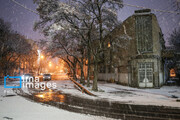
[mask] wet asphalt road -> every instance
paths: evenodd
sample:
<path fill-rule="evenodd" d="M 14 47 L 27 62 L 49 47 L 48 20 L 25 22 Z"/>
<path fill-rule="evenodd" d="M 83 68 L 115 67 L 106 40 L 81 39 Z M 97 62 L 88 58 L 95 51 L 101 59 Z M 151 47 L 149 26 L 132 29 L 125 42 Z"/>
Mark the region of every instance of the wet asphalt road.
<path fill-rule="evenodd" d="M 64 94 L 60 91 L 56 90 L 47 89 L 44 91 L 36 91 L 38 90 L 33 91 L 31 95 L 25 93 L 20 89 L 14 89 L 14 90 L 17 94 L 30 100 L 33 102 L 37 102 L 39 103 L 57 107 L 57 108 L 67 110 L 73 112 L 93 115 L 102 116 L 119 119 L 128 120 L 179 120 L 180 118 L 180 110 L 179 108 L 165 107 L 161 106 L 143 105 L 136 105 L 123 103 L 115 102 L 110 102 L 106 100 L 97 100 L 82 98 L 76 97 L 78 96 L 73 96 L 69 94 Z"/>

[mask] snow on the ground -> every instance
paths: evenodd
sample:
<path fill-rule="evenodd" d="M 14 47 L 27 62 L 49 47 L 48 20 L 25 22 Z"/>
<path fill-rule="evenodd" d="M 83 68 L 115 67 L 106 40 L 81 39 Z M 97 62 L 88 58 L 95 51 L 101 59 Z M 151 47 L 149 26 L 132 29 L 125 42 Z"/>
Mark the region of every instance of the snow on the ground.
<path fill-rule="evenodd" d="M 57 81 L 51 81 L 57 83 L 57 88 L 65 93 L 71 94 L 75 96 L 84 97 L 90 99 L 101 99 L 110 101 L 114 101 L 124 103 L 132 104 L 151 105 L 165 106 L 180 107 L 180 102 L 176 102 L 177 98 L 172 98 L 172 96 L 174 96 L 180 98 L 180 87 L 176 86 L 164 86 L 159 89 L 153 89 L 155 88 L 147 89 L 142 89 L 134 88 L 126 86 L 119 85 L 114 83 L 111 83 L 99 82 L 98 85 L 100 91 L 99 92 L 95 92 L 91 90 L 91 87 L 88 88 L 86 87 L 89 91 L 98 96 L 96 97 L 90 96 L 83 93 L 77 90 L 74 86 L 73 82 L 69 80 L 61 80 Z"/>
<path fill-rule="evenodd" d="M 180 98 L 180 86 L 163 86 L 159 89 L 160 88 L 153 89 L 155 88 L 147 88 L 145 89 L 141 88 L 143 89 L 134 88 L 126 86 L 119 85 L 111 83 L 100 83 L 100 86 L 103 86 L 104 85 L 112 88 L 121 89 L 129 91 L 133 91 L 144 92 L 155 94 L 163 95 L 169 97 L 171 97 L 173 95 L 178 96 L 176 97 Z"/>
<path fill-rule="evenodd" d="M 39 103 L 32 102 L 22 97 L 18 96 L 10 89 L 4 88 L 4 86 L 2 85 L 0 85 L 0 120 L 7 120 L 12 118 L 12 120 L 112 120 L 111 118 L 107 118 L 103 117 L 88 115 L 75 113 L 67 111 L 53 107 L 46 105 L 42 105 Z"/>
<path fill-rule="evenodd" d="M 92 99 L 98 99 L 96 97 L 90 96 L 81 92 L 74 87 L 74 83 L 70 80 L 55 80 L 50 82 L 55 82 L 57 85 L 57 89 L 63 92 L 63 93 L 70 94 L 76 96 L 87 98 Z"/>

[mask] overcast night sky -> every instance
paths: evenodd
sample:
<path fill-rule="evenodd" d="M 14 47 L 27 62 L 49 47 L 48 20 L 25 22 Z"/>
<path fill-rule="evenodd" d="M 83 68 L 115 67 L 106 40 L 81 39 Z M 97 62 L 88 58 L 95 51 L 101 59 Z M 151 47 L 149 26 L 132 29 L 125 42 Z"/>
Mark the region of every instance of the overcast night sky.
<path fill-rule="evenodd" d="M 10 22 L 12 24 L 12 28 L 22 34 L 29 38 L 34 40 L 38 40 L 44 36 L 37 32 L 34 32 L 33 29 L 33 25 L 36 20 L 38 20 L 38 15 L 27 10 L 17 5 L 10 0 L 0 0 L 0 18 L 2 18 L 6 21 Z M 124 3 L 126 3 L 134 5 L 143 6 L 149 8 L 165 10 L 171 11 L 175 11 L 178 5 L 180 8 L 180 0 L 124 0 Z M 153 13 L 155 13 L 158 19 L 158 21 L 160 25 L 166 40 L 173 29 L 180 27 L 180 14 L 165 13 L 159 12 L 154 12 L 153 10 Z M 134 10 L 138 9 L 138 8 L 126 6 L 124 6 L 124 8 L 120 10 L 119 15 L 119 19 L 122 21 L 134 13 Z M 36 8 L 36 6 L 37 5 L 33 4 L 33 0 L 15 0 L 18 2 L 33 10 L 37 9 Z M 179 5 L 174 3 L 179 3 Z M 179 13 L 180 11 L 180 10 L 178 11 Z"/>

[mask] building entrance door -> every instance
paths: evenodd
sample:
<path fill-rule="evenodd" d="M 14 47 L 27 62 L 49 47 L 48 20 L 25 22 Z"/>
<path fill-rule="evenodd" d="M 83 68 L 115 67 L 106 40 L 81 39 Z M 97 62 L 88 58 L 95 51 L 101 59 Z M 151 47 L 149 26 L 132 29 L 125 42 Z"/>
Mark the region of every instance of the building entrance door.
<path fill-rule="evenodd" d="M 139 87 L 153 87 L 153 63 L 149 63 L 151 62 L 147 63 L 139 63 L 138 79 L 139 81 Z"/>

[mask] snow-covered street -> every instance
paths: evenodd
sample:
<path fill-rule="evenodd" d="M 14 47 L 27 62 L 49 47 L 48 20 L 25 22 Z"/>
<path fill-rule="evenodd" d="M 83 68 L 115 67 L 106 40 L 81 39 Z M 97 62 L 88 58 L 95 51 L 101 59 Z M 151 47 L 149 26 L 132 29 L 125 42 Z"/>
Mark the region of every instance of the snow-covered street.
<path fill-rule="evenodd" d="M 30 101 L 22 97 L 18 96 L 10 89 L 4 88 L 4 86 L 2 85 L 0 85 L 0 120 L 112 120 L 111 118 L 107 118 L 103 117 L 88 115 L 75 113 L 67 111 L 53 107 L 48 105 L 36 103 L 32 101 Z"/>
<path fill-rule="evenodd" d="M 179 87 L 175 86 L 165 86 L 159 89 L 143 89 L 133 88 L 116 84 L 114 83 L 98 82 L 99 92 L 95 92 L 91 90 L 91 87 L 84 87 L 94 94 L 96 95 L 96 97 L 87 95 L 88 94 L 83 93 L 74 87 L 74 83 L 70 80 L 54 80 L 47 83 L 52 82 L 57 84 L 57 88 L 53 91 L 61 91 L 62 95 L 59 93 L 57 93 L 61 97 L 56 96 L 56 92 L 55 93 L 46 91 L 39 93 L 35 91 L 26 88 L 22 88 L 23 92 L 30 95 L 30 99 L 25 97 L 19 96 L 14 93 L 12 89 L 6 88 L 2 85 L 0 85 L 0 107 L 4 109 L 0 109 L 0 119 L 5 120 L 7 119 L 12 120 L 40 120 L 38 119 L 49 120 L 49 119 L 56 120 L 62 119 L 67 120 L 85 120 L 83 119 L 90 120 L 111 120 L 114 118 L 99 117 L 103 114 L 102 113 L 106 116 L 113 113 L 103 113 L 102 107 L 115 110 L 114 112 L 118 112 L 119 115 L 124 114 L 120 112 L 122 111 L 115 106 L 118 105 L 138 105 L 133 108 L 134 110 L 143 105 L 147 105 L 141 112 L 146 112 L 152 113 L 151 109 L 148 110 L 148 106 L 156 109 L 156 110 L 161 109 L 161 106 L 165 106 L 177 109 L 177 111 L 180 107 L 180 103 L 176 100 L 180 98 L 180 91 Z M 86 112 L 87 109 L 97 112 L 98 113 L 94 113 L 99 116 L 88 115 L 93 113 Z M 97 107 L 99 108 L 93 108 L 94 104 L 96 107 L 96 103 L 95 101 L 103 103 Z M 61 104 L 68 108 L 64 108 L 59 106 L 60 107 L 53 107 Z M 35 96 L 39 95 L 40 99 L 44 99 L 43 101 L 39 101 Z M 51 100 L 58 104 L 56 105 L 51 105 Z M 74 112 L 70 112 L 66 110 L 71 110 L 71 106 L 73 110 L 74 108 Z M 91 106 L 87 107 L 87 101 L 88 101 Z M 134 114 L 133 111 L 128 115 Z M 111 104 L 115 104 L 112 107 Z M 80 113 L 74 113 L 75 111 Z M 102 112 L 100 115 L 98 112 Z M 63 95 L 63 100 L 61 99 Z M 80 114 L 81 113 L 85 113 L 86 114 Z M 157 113 L 160 115 L 161 113 Z M 55 100 L 58 99 L 58 101 Z M 88 113 L 90 114 L 86 115 Z"/>

